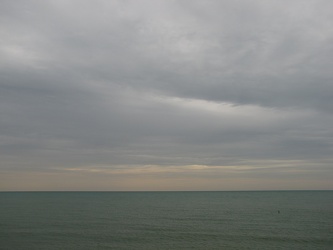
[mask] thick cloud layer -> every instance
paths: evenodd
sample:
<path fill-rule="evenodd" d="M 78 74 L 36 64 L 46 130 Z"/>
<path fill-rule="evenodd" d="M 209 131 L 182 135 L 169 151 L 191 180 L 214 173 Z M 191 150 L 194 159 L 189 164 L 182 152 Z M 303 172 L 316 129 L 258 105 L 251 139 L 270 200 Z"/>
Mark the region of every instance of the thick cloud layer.
<path fill-rule="evenodd" d="M 333 29 L 332 2 L 327 0 L 289 1 L 274 0 L 266 1 L 101 1 L 5 1 L 0 4 L 0 190 L 134 190 L 289 189 L 332 189 L 333 111 Z"/>

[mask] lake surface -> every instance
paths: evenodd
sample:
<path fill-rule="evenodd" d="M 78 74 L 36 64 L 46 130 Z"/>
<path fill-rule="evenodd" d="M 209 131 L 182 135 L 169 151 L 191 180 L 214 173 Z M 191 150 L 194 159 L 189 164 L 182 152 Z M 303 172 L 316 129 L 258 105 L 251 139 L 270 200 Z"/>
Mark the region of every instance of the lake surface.
<path fill-rule="evenodd" d="M 66 249 L 303 249 L 333 249 L 333 191 L 248 191 L 246 192 L 0 192 L 0 249 L 6 250 L 25 249 L 40 249 L 55 250 Z"/>

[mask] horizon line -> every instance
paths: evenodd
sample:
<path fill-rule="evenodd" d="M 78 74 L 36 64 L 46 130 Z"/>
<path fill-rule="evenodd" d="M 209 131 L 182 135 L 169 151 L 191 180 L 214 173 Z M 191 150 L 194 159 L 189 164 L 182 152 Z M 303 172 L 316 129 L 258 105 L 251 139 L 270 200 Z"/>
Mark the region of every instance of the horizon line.
<path fill-rule="evenodd" d="M 28 192 L 59 192 L 111 192 L 109 193 L 114 192 L 114 193 L 119 192 L 124 192 L 122 193 L 129 192 L 139 192 L 137 193 L 144 192 L 281 192 L 296 191 L 294 192 L 301 191 L 299 192 L 306 191 L 333 191 L 333 189 L 269 189 L 265 190 L 263 189 L 261 190 L 13 190 L 1 191 L 0 189 L 0 193 L 23 192 L 21 193 Z"/>

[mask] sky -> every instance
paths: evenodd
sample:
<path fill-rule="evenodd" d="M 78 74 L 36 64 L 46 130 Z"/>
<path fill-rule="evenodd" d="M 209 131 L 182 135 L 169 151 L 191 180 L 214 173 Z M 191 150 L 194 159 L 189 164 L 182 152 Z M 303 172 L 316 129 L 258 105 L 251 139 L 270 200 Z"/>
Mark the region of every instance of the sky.
<path fill-rule="evenodd" d="M 0 191 L 72 191 L 89 190 L 93 191 L 240 190 L 333 189 L 333 0 L 207 0 L 203 1 L 195 0 L 49 0 L 1 0 L 0 5 Z"/>

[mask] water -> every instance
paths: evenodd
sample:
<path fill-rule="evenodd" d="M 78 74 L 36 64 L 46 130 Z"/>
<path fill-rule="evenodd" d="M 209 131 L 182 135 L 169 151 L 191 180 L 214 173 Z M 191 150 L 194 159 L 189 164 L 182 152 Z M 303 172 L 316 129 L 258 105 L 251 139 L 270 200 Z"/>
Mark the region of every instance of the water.
<path fill-rule="evenodd" d="M 0 250 L 31 249 L 141 249 L 303 249 L 333 249 L 333 191 L 267 191 L 263 192 L 7 192 L 0 193 Z"/>

